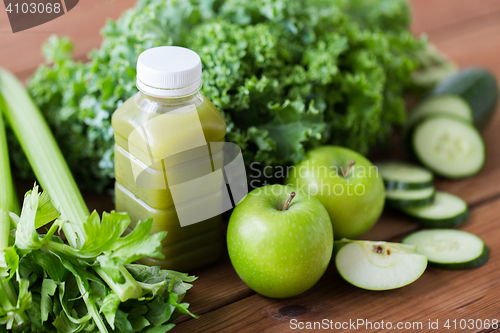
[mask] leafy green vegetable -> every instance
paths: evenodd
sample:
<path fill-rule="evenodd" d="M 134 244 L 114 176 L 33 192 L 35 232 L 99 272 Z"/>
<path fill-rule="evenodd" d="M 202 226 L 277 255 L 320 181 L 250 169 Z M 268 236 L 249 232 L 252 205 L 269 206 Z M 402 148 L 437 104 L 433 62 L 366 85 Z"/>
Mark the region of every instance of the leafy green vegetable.
<path fill-rule="evenodd" d="M 21 250 L 31 251 L 39 249 L 43 244 L 45 238 L 49 239 L 55 232 L 59 226 L 59 223 L 54 223 L 42 240 L 36 229 L 36 225 L 38 224 L 42 226 L 53 220 L 47 220 L 48 212 L 51 212 L 55 209 L 49 202 L 40 200 L 41 195 L 38 191 L 38 186 L 35 186 L 33 190 L 26 195 L 20 217 L 17 219 L 17 226 L 15 242 L 16 247 Z M 58 213 L 54 216 L 59 217 Z"/>
<path fill-rule="evenodd" d="M 108 21 L 102 31 L 104 40 L 100 48 L 91 52 L 88 64 L 71 60 L 71 40 L 52 36 L 42 49 L 48 63 L 40 66 L 29 82 L 30 93 L 43 112 L 57 138 L 75 176 L 91 190 L 103 190 L 113 179 L 113 131 L 110 125 L 111 113 L 135 92 L 136 58 L 145 49 L 162 45 L 181 45 L 192 49 L 200 54 L 203 64 L 203 93 L 221 109 L 227 122 L 227 140 L 238 144 L 243 150 L 246 163 L 261 162 L 261 166 L 293 164 L 301 160 L 306 149 L 328 142 L 348 146 L 363 153 L 389 138 L 394 127 L 405 121 L 403 93 L 410 81 L 410 74 L 418 65 L 416 54 L 422 51 L 425 43 L 414 38 L 408 30 L 410 18 L 407 0 L 208 0 L 143 0 L 116 21 Z M 13 155 L 17 166 L 23 170 L 22 158 L 16 150 Z"/>
<path fill-rule="evenodd" d="M 39 235 L 34 226 L 36 221 L 46 216 L 45 210 L 52 211 L 47 202 L 38 200 L 43 196 L 36 185 L 33 190 L 27 193 L 17 227 L 15 249 L 21 260 L 21 266 L 27 269 L 20 269 L 20 299 L 24 296 L 24 304 L 36 303 L 35 310 L 28 312 L 32 328 L 50 330 L 51 325 L 60 332 L 84 331 L 91 332 L 97 327 L 101 332 L 112 330 L 135 332 L 147 329 L 161 330 L 173 328 L 172 320 L 176 317 L 175 313 L 192 315 L 187 309 L 188 305 L 180 302 L 191 285 L 185 282 L 193 282 L 194 278 L 184 274 L 141 265 L 132 265 L 124 267 L 141 287 L 142 298 L 123 301 L 115 294 L 97 272 L 98 267 L 105 268 L 110 275 L 119 278 L 121 270 L 114 265 L 106 266 L 101 258 L 113 258 L 117 252 L 122 257 L 118 265 L 130 262 L 139 256 L 149 255 L 160 257 L 157 252 L 165 233 L 148 236 L 152 223 L 140 223 L 140 227 L 125 237 L 115 230 L 103 241 L 102 235 L 94 239 L 88 238 L 80 250 L 65 244 L 52 232 L 59 227 L 55 222 L 44 236 Z M 103 214 L 102 222 L 95 211 L 84 224 L 84 229 L 95 235 L 95 231 L 111 230 L 109 226 L 116 225 L 126 229 L 130 222 L 128 215 L 113 212 Z M 144 243 L 150 243 L 149 251 L 141 249 L 143 255 L 133 252 Z M 19 305 L 17 311 L 21 313 L 27 308 Z M 96 316 L 101 320 L 101 312 L 106 320 L 95 321 Z M 139 315 L 136 309 L 145 309 Z M 54 310 L 56 301 L 59 311 Z M 89 309 L 95 309 L 96 313 L 92 313 Z M 37 295 L 31 300 L 31 294 Z M 0 311 L 6 307 L 1 306 Z"/>

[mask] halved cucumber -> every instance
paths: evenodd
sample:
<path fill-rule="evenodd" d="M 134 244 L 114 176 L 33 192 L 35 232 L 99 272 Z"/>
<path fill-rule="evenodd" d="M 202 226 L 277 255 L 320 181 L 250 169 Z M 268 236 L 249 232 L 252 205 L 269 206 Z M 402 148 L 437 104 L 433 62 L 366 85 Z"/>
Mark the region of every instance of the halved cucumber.
<path fill-rule="evenodd" d="M 435 229 L 431 230 L 423 230 L 412 233 L 403 239 L 403 244 L 416 245 L 418 253 L 427 256 L 429 263 L 440 268 L 457 270 L 462 269 L 468 269 L 481 266 L 487 262 L 489 257 L 489 250 L 484 242 L 477 236 L 467 232 L 459 230 L 447 229 Z"/>
<path fill-rule="evenodd" d="M 387 290 L 399 288 L 409 284 L 416 280 L 422 275 L 426 268 L 427 264 L 427 258 L 423 255 L 417 253 L 415 247 L 397 243 L 362 241 L 356 241 L 342 240 L 347 243 L 342 246 L 335 256 L 335 261 L 338 272 L 348 282 L 360 288 L 371 290 Z"/>
<path fill-rule="evenodd" d="M 424 168 L 417 166 L 399 162 L 382 162 L 377 164 L 379 174 L 383 179 L 387 190 L 398 189 L 402 190 L 405 189 L 419 189 L 431 187 L 433 180 L 433 174 Z"/>
<path fill-rule="evenodd" d="M 435 198 L 433 203 L 429 205 L 418 207 L 412 207 L 402 208 L 401 210 L 415 220 L 426 227 L 443 228 L 454 227 L 466 221 L 470 215 L 467 204 L 464 200 L 452 194 L 440 191 L 436 191 Z"/>
<path fill-rule="evenodd" d="M 385 190 L 386 197 L 386 201 L 388 205 L 394 208 L 402 208 L 409 207 L 424 206 L 430 204 L 434 201 L 435 189 L 433 186 L 427 188 L 412 190 Z"/>
<path fill-rule="evenodd" d="M 485 147 L 483 139 L 475 127 L 467 122 L 455 117 L 441 116 L 434 116 L 426 118 L 414 127 L 411 136 L 411 144 L 414 154 L 421 163 L 439 175 L 449 178 L 461 178 L 471 176 L 480 171 L 485 162 Z"/>
<path fill-rule="evenodd" d="M 438 96 L 434 96 L 424 100 L 424 101 L 415 107 L 409 115 L 408 122 L 410 126 L 428 116 L 443 114 L 454 116 L 473 123 L 473 114 L 470 106 L 464 99 L 456 95 L 442 95 Z"/>

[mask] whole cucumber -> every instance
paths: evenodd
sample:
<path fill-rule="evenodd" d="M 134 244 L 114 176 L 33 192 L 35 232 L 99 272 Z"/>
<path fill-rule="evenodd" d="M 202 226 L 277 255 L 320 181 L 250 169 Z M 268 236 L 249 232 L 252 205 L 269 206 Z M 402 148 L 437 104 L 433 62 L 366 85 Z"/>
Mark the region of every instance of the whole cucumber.
<path fill-rule="evenodd" d="M 481 130 L 485 128 L 491 120 L 495 112 L 499 96 L 499 89 L 497 79 L 491 72 L 486 69 L 477 67 L 470 67 L 464 69 L 457 73 L 446 78 L 432 90 L 431 95 L 458 95 L 468 102 L 473 112 L 474 123 L 477 128 Z"/>

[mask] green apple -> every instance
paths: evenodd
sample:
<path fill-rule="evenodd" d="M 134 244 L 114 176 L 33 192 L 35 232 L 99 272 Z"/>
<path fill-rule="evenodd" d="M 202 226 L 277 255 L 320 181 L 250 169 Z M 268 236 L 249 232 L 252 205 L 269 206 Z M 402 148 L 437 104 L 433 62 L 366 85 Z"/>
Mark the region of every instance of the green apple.
<path fill-rule="evenodd" d="M 385 191 L 383 181 L 379 175 L 376 167 L 368 160 L 357 152 L 346 148 L 335 146 L 324 146 L 308 152 L 305 159 L 288 172 L 286 183 L 294 186 L 316 196 L 325 207 L 329 213 L 336 239 L 346 238 L 355 239 L 367 232 L 377 221 L 383 210 L 385 199 Z"/>
<path fill-rule="evenodd" d="M 240 278 L 252 289 L 262 295 L 275 298 L 283 298 L 298 295 L 310 289 L 323 275 L 331 259 L 333 248 L 333 233 L 330 219 L 326 210 L 318 199 L 290 186 L 276 185 L 271 185 L 255 189 L 246 196 L 235 208 L 229 220 L 227 236 L 228 251 L 232 264 Z"/>

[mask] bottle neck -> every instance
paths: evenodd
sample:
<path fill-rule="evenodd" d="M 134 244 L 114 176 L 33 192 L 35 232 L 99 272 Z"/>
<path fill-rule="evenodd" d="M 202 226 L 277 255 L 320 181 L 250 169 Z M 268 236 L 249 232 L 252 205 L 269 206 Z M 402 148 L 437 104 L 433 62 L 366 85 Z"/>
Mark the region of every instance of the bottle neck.
<path fill-rule="evenodd" d="M 147 111 L 153 113 L 163 113 L 174 110 L 185 105 L 193 104 L 198 105 L 203 102 L 204 98 L 199 89 L 193 92 L 188 95 L 181 96 L 159 97 L 152 96 L 143 91 L 144 90 L 139 89 L 139 92 L 136 98 L 136 103 L 142 111 Z"/>

